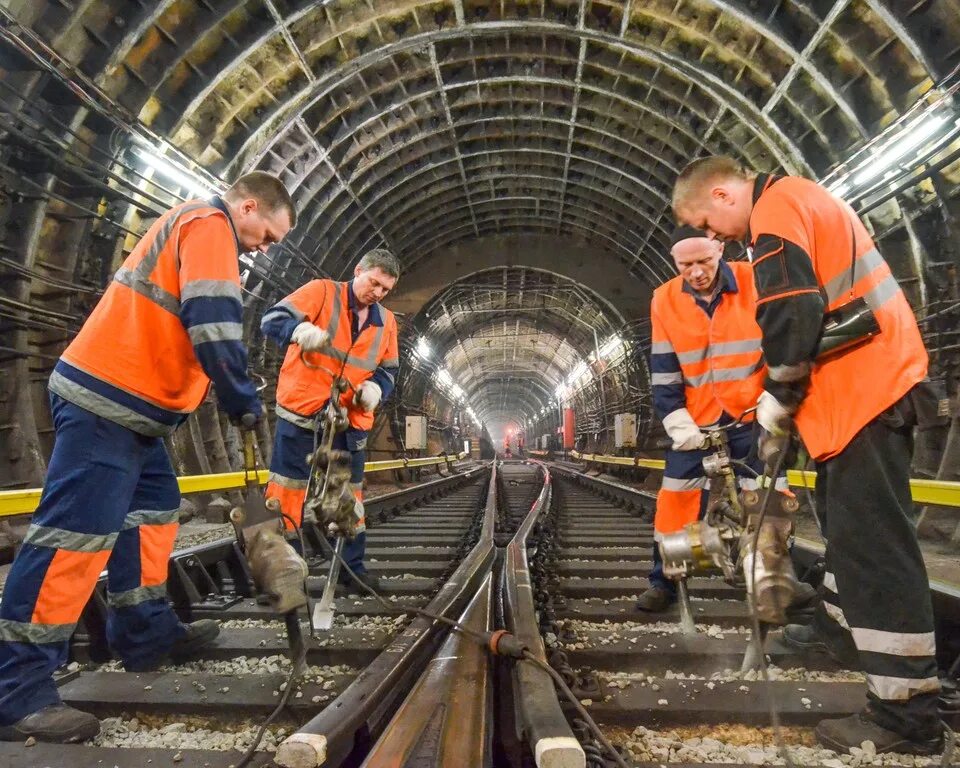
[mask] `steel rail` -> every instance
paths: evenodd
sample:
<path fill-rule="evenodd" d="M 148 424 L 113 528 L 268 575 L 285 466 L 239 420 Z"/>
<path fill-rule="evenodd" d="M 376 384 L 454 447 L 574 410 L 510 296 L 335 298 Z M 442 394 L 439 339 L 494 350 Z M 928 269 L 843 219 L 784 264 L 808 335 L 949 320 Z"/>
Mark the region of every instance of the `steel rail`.
<path fill-rule="evenodd" d="M 278 746 L 275 761 L 285 768 L 317 768 L 333 757 L 337 762 L 349 753 L 359 738 L 374 737 L 387 726 L 386 718 L 418 677 L 445 636 L 447 625 L 419 614 L 337 699 Z M 493 536 L 496 518 L 496 463 L 492 467 L 482 526 L 478 542 L 426 607 L 427 612 L 452 618 L 461 614 L 489 574 L 495 555 Z"/>
<path fill-rule="evenodd" d="M 538 768 L 557 766 L 574 768 L 586 765 L 586 757 L 582 747 L 574 735 L 560 707 L 552 680 L 546 672 L 531 664 L 517 664 L 514 669 L 514 703 L 525 739 L 533 752 Z M 547 663 L 545 650 L 538 625 L 527 556 L 527 538 L 541 514 L 549 509 L 552 493 L 550 471 L 544 464 L 537 462 L 544 477 L 543 488 L 506 549 L 503 570 L 503 606 L 506 628 L 542 662 Z"/>
<path fill-rule="evenodd" d="M 451 632 L 431 660 L 413 689 L 363 763 L 361 768 L 416 768 L 423 765 L 446 766 L 464 765 L 473 768 L 484 768 L 492 765 L 493 713 L 493 685 L 486 648 L 457 632 Z M 484 633 L 492 629 L 493 575 L 489 572 L 480 589 L 458 619 L 459 624 L 475 632 Z"/>

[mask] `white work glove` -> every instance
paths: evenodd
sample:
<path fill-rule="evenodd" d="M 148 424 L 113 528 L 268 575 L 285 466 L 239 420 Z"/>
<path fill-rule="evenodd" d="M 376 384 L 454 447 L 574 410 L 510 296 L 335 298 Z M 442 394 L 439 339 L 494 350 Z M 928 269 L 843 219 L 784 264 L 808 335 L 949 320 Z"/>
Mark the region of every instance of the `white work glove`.
<path fill-rule="evenodd" d="M 697 450 L 705 446 L 707 437 L 699 428 L 686 408 L 680 408 L 667 415 L 663 420 L 665 430 L 673 442 L 672 449 L 679 451 Z"/>
<path fill-rule="evenodd" d="M 764 430 L 774 436 L 781 436 L 787 433 L 791 425 L 792 419 L 792 413 L 775 396 L 764 390 L 759 398 L 756 413 L 756 420 Z"/>
<path fill-rule="evenodd" d="M 312 352 L 320 350 L 328 345 L 330 338 L 327 331 L 316 326 L 312 322 L 304 321 L 297 325 L 291 336 L 291 342 L 299 345 L 304 352 Z"/>
<path fill-rule="evenodd" d="M 354 404 L 362 410 L 366 412 L 372 412 L 377 406 L 381 400 L 382 392 L 381 387 L 370 379 L 360 384 L 356 391 L 354 398 Z"/>

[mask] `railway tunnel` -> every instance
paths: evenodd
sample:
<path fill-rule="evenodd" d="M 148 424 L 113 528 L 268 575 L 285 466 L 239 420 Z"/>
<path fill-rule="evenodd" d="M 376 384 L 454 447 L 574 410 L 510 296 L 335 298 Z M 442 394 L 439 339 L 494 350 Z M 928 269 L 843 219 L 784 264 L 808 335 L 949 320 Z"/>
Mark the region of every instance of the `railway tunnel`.
<path fill-rule="evenodd" d="M 261 462 L 268 464 L 277 420 L 272 410 L 284 352 L 259 329 L 265 312 L 310 280 L 350 281 L 359 258 L 377 247 L 396 255 L 401 276 L 383 303 L 398 320 L 398 367 L 393 394 L 378 408 L 367 443 L 370 549 L 390 601 L 421 605 L 484 538 L 484 513 L 498 532 L 485 559 L 520 531 L 531 504 L 546 516 L 529 535 L 556 537 L 530 569 L 543 594 L 539 637 L 589 646 L 603 621 L 644 624 L 632 606 L 644 580 L 607 595 L 602 579 L 633 579 L 650 556 L 654 495 L 661 484 L 663 428 L 653 402 L 651 303 L 654 290 L 675 276 L 671 195 L 680 170 L 696 159 L 728 154 L 750 171 L 808 177 L 854 206 L 916 316 L 942 406 L 914 438 L 912 518 L 934 590 L 940 678 L 956 678 L 960 627 L 960 420 L 960 189 L 960 4 L 954 0 L 643 0 L 387 2 L 380 0 L 0 0 L 0 541 L 5 570 L 21 545 L 47 473 L 56 431 L 46 388 L 55 365 L 145 231 L 175 204 L 222 194 L 238 177 L 257 169 L 278 176 L 292 196 L 299 220 L 280 244 L 240 255 L 243 342 L 268 415 L 256 429 Z M 209 550 L 171 561 L 171 595 L 194 618 L 219 618 L 239 579 L 219 538 L 243 486 L 210 479 L 244 470 L 240 436 L 211 392 L 165 444 L 178 477 L 195 479 L 181 501 L 181 545 Z M 341 608 L 344 653 L 314 650 L 315 710 L 346 690 L 396 631 L 390 612 L 371 602 Z M 700 726 L 680 736 L 615 738 L 639 763 L 666 760 L 670 739 L 714 738 L 704 729 L 726 718 L 676 704 L 683 695 L 670 677 L 671 695 L 612 703 L 597 717 L 616 729 Z M 103 718 L 158 717 L 158 733 L 167 702 L 136 706 L 136 682 L 106 700 L 85 666 L 103 662 L 95 628 L 75 641 L 62 690 Z M 701 676 L 708 665 L 672 651 L 659 635 L 654 666 L 613 661 L 570 647 L 565 672 L 586 692 L 581 666 L 614 692 L 679 669 Z M 228 619 L 236 636 L 216 656 L 268 646 L 282 656 L 262 607 L 249 606 Z M 499 745 L 476 764 L 535 759 L 536 744 L 502 732 L 506 716 L 491 709 L 489 738 Z M 691 593 L 714 628 L 739 628 L 747 618 L 704 602 L 743 596 L 699 581 Z M 361 726 L 351 720 L 329 740 L 331 760 L 362 760 Z M 78 760 L 41 743 L 35 753 L 0 750 L 0 759 Z M 818 540 L 806 493 L 798 488 L 801 539 Z M 182 748 L 189 764 L 220 760 L 202 739 Z M 574 550 L 580 532 L 592 557 L 622 565 L 580 566 Z M 442 517 L 437 541 L 417 541 L 432 511 Z M 723 254 L 730 264 L 749 259 L 744 243 L 727 242 Z M 242 715 L 262 719 L 271 701 L 253 696 Z M 792 704 L 787 725 L 809 727 L 808 707 Z M 300 711 L 283 722 L 288 735 L 317 713 Z M 390 720 L 363 717 L 371 744 Z M 643 551 L 611 556 L 620 534 Z M 604 752 L 581 722 L 573 728 L 581 743 Z M 149 759 L 165 760 L 178 750 L 158 740 Z M 197 718 L 214 705 L 199 695 L 186 711 Z M 726 753 L 727 762 L 760 762 L 761 746 L 749 755 Z M 599 528 L 577 532 L 576 505 Z M 855 682 L 827 669 L 816 685 Z M 111 741 L 110 759 L 142 764 Z M 439 607 L 467 612 L 465 594 Z M 314 585 L 320 594 L 326 567 L 319 555 Z M 816 548 L 799 557 L 804 570 L 816 564 Z M 846 691 L 826 705 L 845 714 Z M 479 565 L 465 583 L 482 590 Z M 771 663 L 793 663 L 781 648 Z M 617 604 L 608 615 L 591 600 Z M 810 752 L 806 762 L 834 759 Z"/>

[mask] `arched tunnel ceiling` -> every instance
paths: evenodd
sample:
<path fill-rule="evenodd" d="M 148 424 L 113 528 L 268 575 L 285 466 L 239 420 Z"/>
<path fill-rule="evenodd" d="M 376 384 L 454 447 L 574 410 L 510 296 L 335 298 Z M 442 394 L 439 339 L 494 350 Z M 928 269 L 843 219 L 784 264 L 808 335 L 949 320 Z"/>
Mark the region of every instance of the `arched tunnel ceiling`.
<path fill-rule="evenodd" d="M 712 153 L 731 153 L 753 168 L 823 175 L 955 73 L 960 61 L 960 0 L 429 0 L 0 0 L 1 8 L 147 127 L 226 182 L 255 167 L 275 172 L 289 184 L 301 211 L 300 222 L 284 248 L 263 259 L 254 292 L 258 311 L 312 276 L 345 277 L 364 250 L 385 245 L 398 255 L 406 273 L 416 275 L 420 292 L 401 301 L 401 311 L 415 314 L 439 287 L 421 276 L 441 273 L 454 285 L 438 298 L 457 307 L 415 326 L 437 337 L 451 370 L 489 417 L 523 414 L 550 393 L 548 383 L 593 345 L 584 324 L 565 321 L 560 306 L 530 318 L 531 291 L 516 305 L 496 306 L 496 292 L 462 277 L 490 265 L 493 249 L 517 248 L 503 259 L 506 281 L 552 282 L 559 296 L 581 296 L 585 322 L 608 330 L 643 319 L 648 292 L 673 273 L 665 245 L 672 224 L 668 201 L 675 173 L 692 158 Z M 4 50 L 5 83 L 34 115 L 55 114 L 99 151 L 129 164 L 129 139 Z M 602 304 L 586 285 L 603 286 L 556 265 L 569 280 L 524 268 L 544 266 L 557 242 L 572 244 L 584 270 L 641 288 L 599 290 L 622 314 Z M 101 243 L 64 260 L 67 270 L 96 288 L 121 250 L 122 229 Z M 29 224 L 31 249 L 77 238 L 65 213 L 53 204 Z M 87 307 L 84 298 L 66 298 L 42 284 L 30 283 L 20 299 L 70 316 L 69 329 Z M 470 286 L 487 315 L 466 320 Z M 62 337 L 35 343 L 46 366 Z M 81 184 L 87 211 L 100 209 L 97 189 Z"/>
<path fill-rule="evenodd" d="M 624 318 L 604 299 L 578 283 L 557 274 L 520 267 L 485 270 L 458 281 L 436 296 L 413 321 L 419 336 L 429 343 L 433 364 L 447 369 L 455 382 L 465 390 L 467 400 L 484 421 L 496 422 L 518 417 L 529 418 L 554 401 L 556 387 L 601 344 L 624 328 Z"/>
<path fill-rule="evenodd" d="M 585 235 L 611 255 L 632 263 L 662 263 L 669 187 L 678 168 L 697 154 L 730 151 L 751 165 L 820 173 L 911 103 L 959 59 L 955 40 L 926 57 L 923 37 L 950 35 L 934 23 L 957 11 L 956 2 L 885 2 L 877 0 L 698 0 L 538 2 L 374 2 L 295 0 L 169 0 L 150 2 L 35 3 L 22 13 L 120 102 L 209 168 L 230 177 L 254 165 L 281 172 L 295 190 L 304 215 L 295 239 L 327 272 L 339 276 L 366 247 L 387 243 L 409 267 L 444 245 L 492 232 L 537 231 Z"/>

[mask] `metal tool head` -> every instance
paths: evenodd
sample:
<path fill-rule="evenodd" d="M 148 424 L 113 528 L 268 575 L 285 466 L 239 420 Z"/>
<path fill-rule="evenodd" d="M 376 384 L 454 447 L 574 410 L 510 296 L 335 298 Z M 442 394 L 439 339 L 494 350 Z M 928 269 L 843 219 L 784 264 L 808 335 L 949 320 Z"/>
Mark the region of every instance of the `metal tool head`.
<path fill-rule="evenodd" d="M 335 594 L 341 568 L 340 557 L 342 553 L 345 539 L 341 536 L 337 536 L 334 550 L 335 554 L 332 559 L 328 573 L 327 580 L 321 599 L 313 607 L 312 622 L 314 630 L 328 630 L 333 627 L 335 615 Z"/>

